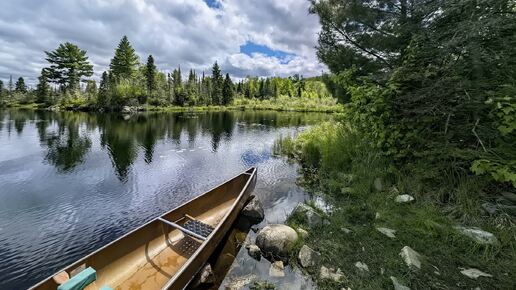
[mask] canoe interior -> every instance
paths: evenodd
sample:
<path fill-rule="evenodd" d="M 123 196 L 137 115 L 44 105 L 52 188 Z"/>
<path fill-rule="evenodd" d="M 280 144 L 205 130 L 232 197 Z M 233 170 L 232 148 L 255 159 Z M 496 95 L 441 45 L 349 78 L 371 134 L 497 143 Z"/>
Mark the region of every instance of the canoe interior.
<path fill-rule="evenodd" d="M 105 285 L 115 289 L 162 289 L 179 272 L 186 272 L 180 270 L 191 263 L 189 260 L 203 243 L 214 243 L 213 239 L 223 235 L 220 231 L 227 230 L 220 227 L 227 222 L 229 216 L 237 216 L 230 210 L 238 208 L 243 204 L 242 197 L 248 190 L 243 191 L 247 185 L 255 181 L 249 179 L 255 177 L 255 169 L 251 168 L 247 171 L 206 193 L 178 207 L 163 215 L 162 218 L 182 224 L 186 220 L 183 216 L 188 215 L 215 228 L 213 232 L 205 242 L 186 236 L 180 231 L 158 220 L 152 221 L 104 247 L 64 269 L 68 273 L 81 266 L 92 267 L 97 271 L 97 280 L 84 289 L 89 290 L 98 289 Z M 58 286 L 51 277 L 31 289 L 41 290 L 56 290 Z M 182 281 L 190 278 L 196 273 L 182 273 L 183 277 L 189 274 L 188 278 L 182 277 Z"/>

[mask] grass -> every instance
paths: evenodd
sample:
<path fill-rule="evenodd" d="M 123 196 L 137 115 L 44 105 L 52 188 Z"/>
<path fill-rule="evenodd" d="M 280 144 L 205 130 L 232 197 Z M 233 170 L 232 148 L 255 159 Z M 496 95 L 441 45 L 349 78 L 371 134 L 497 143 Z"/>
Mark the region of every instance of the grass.
<path fill-rule="evenodd" d="M 305 170 L 301 182 L 310 191 L 323 197 L 334 209 L 327 217 L 330 223 L 324 226 L 311 228 L 299 217 L 291 216 L 287 222 L 292 226 L 307 229 L 310 235 L 303 242 L 323 255 L 321 263 L 327 267 L 340 268 L 346 276 L 341 283 L 318 279 L 318 267 L 309 270 L 321 289 L 339 289 L 344 286 L 353 289 L 393 289 L 390 276 L 396 277 L 399 282 L 414 289 L 472 289 L 478 287 L 482 289 L 516 289 L 516 280 L 513 275 L 516 271 L 516 227 L 513 219 L 504 214 L 492 217 L 481 214 L 480 205 L 485 195 L 482 189 L 486 186 L 485 181 L 477 177 L 450 171 L 440 172 L 440 178 L 430 180 L 416 172 L 428 172 L 433 169 L 424 164 L 415 164 L 403 170 L 398 170 L 377 152 L 368 148 L 366 143 L 350 129 L 341 124 L 327 123 L 303 133 L 296 139 L 286 137 L 275 146 L 275 150 L 301 161 Z M 500 241 L 500 245 L 481 245 L 457 232 L 453 227 L 458 224 L 479 227 L 494 234 Z M 410 270 L 398 254 L 405 245 L 421 254 L 422 266 L 421 270 Z M 459 267 L 476 268 L 494 276 L 491 278 L 471 279 L 461 274 Z M 415 197 L 415 201 L 407 204 L 398 204 L 393 200 L 397 194 L 409 194 Z M 377 231 L 375 227 L 385 227 L 396 230 L 396 239 L 391 239 Z M 359 261 L 368 265 L 370 272 L 364 272 L 353 266 Z M 375 189 L 374 182 L 378 177 L 383 181 L 381 190 Z M 342 228 L 350 229 L 352 233 L 345 233 Z"/>

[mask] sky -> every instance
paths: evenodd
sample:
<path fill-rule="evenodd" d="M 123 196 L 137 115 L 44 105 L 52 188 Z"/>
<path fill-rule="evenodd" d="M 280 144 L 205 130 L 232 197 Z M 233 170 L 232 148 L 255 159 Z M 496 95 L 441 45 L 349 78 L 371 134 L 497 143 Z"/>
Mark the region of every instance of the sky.
<path fill-rule="evenodd" d="M 143 63 L 149 54 L 153 55 L 159 70 L 168 72 L 179 66 L 184 70 L 193 69 L 209 73 L 213 63 L 217 60 L 224 73 L 228 72 L 233 78 L 242 78 L 246 76 L 286 76 L 297 74 L 308 76 L 320 75 L 327 68 L 316 59 L 315 48 L 320 27 L 317 16 L 308 14 L 309 0 L 92 0 L 18 0 L 3 2 L 0 11 L 0 77 L 6 85 L 11 74 L 14 80 L 21 76 L 29 84 L 34 85 L 42 68 L 47 65 L 44 52 L 56 49 L 60 43 L 70 41 L 86 51 L 95 72 L 94 79 L 107 69 L 115 48 L 123 35 L 127 35 Z"/>

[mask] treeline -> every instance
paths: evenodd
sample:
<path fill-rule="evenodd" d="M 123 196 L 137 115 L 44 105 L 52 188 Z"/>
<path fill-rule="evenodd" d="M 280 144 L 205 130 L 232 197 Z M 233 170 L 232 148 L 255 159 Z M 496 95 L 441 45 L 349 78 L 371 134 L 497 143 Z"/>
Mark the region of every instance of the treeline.
<path fill-rule="evenodd" d="M 170 73 L 162 73 L 156 66 L 153 56 L 149 55 L 145 63 L 141 64 L 138 56 L 125 35 L 116 48 L 108 70 L 103 72 L 99 84 L 90 78 L 93 74 L 93 68 L 85 51 L 71 43 L 63 43 L 55 51 L 45 52 L 49 66 L 42 70 L 35 89 L 28 88 L 21 76 L 13 86 L 12 79 L 6 87 L 0 81 L 0 103 L 28 103 L 35 102 L 46 106 L 59 105 L 67 107 L 84 107 L 96 109 L 119 109 L 125 106 L 137 106 L 147 104 L 157 106 L 207 106 L 212 105 L 225 106 L 231 104 L 235 97 L 264 100 L 271 100 L 279 96 L 298 97 L 328 97 L 329 94 L 323 83 L 316 79 L 306 79 L 298 75 L 286 78 L 272 77 L 267 78 L 249 77 L 234 83 L 228 73 L 223 74 L 217 62 L 213 64 L 209 75 L 191 70 L 183 72 L 179 66 Z"/>

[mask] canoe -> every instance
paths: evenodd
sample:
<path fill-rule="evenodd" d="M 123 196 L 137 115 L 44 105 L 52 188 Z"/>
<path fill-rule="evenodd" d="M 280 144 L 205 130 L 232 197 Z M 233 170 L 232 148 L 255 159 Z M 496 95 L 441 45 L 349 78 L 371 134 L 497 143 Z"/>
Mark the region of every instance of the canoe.
<path fill-rule="evenodd" d="M 62 282 L 61 289 L 66 285 L 74 283 L 90 274 L 91 270 L 97 276 L 93 282 L 87 281 L 86 290 L 107 289 L 184 289 L 208 259 L 234 222 L 250 196 L 256 183 L 257 173 L 256 168 L 251 168 L 246 171 L 180 206 L 136 229 L 65 268 L 30 288 L 40 290 L 56 290 Z"/>

